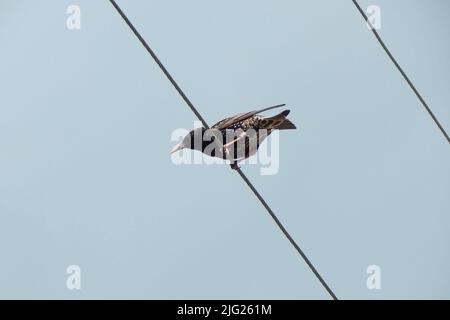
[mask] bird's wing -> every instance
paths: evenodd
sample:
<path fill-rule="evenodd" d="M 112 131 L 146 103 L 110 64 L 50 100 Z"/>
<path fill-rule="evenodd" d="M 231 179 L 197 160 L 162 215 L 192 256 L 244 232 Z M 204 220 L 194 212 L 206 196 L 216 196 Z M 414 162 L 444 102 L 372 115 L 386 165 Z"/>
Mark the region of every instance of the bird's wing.
<path fill-rule="evenodd" d="M 238 122 L 242 121 L 262 112 L 273 109 L 285 106 L 285 104 L 281 104 L 279 105 L 273 106 L 254 111 L 247 112 L 236 115 L 225 119 L 220 121 L 212 126 L 213 130 L 214 129 L 222 130 L 228 128 L 234 124 Z"/>

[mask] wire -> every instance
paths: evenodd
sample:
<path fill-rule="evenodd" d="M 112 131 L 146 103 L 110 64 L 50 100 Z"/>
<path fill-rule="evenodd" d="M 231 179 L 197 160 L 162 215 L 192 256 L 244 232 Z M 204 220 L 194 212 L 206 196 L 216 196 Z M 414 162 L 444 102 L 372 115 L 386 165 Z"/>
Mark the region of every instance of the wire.
<path fill-rule="evenodd" d="M 334 300 L 338 300 L 337 297 L 324 280 L 305 254 L 293 239 L 284 227 L 275 214 L 264 199 L 259 193 L 239 167 L 236 170 L 268 212 L 280 229 L 304 260 L 308 266 Z M 205 128 L 209 128 L 208 124 L 187 97 L 161 62 L 154 52 L 133 25 L 121 9 L 114 0 L 110 0 L 111 3 L 130 28 L 146 49 L 178 92 L 196 116 L 203 124 Z"/>
<path fill-rule="evenodd" d="M 168 79 L 172 84 L 183 99 L 187 104 L 192 111 L 196 116 L 202 123 L 205 128 L 210 129 L 207 123 L 201 115 L 196 109 L 195 107 L 185 94 L 170 74 L 154 52 L 133 25 L 128 18 L 114 0 L 110 0 L 111 3 L 115 8 L 139 40 L 155 61 Z"/>
<path fill-rule="evenodd" d="M 446 139 L 449 144 L 450 140 L 449 136 L 439 121 L 421 95 L 418 91 L 415 86 L 403 70 L 397 61 L 391 53 L 372 24 L 368 18 L 366 14 L 362 9 L 357 1 L 358 0 L 352 0 L 352 1 L 371 29 L 376 38 L 389 57 L 403 77 L 411 88 L 426 110 L 440 130 Z"/>
<path fill-rule="evenodd" d="M 323 286 L 334 300 L 338 300 L 337 296 L 334 293 L 322 277 L 306 255 L 303 251 L 297 244 L 284 227 L 270 207 L 264 199 L 259 193 L 253 185 L 241 170 L 240 168 L 235 169 L 239 174 L 256 196 L 271 216 L 277 225 L 281 230 L 286 237 L 294 247 L 304 260 L 314 274 Z"/>

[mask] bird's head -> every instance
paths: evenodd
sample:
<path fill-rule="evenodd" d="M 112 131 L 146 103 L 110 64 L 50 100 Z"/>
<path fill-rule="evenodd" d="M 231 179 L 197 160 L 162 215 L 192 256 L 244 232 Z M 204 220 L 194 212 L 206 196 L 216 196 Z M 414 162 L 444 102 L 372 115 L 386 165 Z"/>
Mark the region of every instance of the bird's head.
<path fill-rule="evenodd" d="M 202 151 L 203 141 L 203 136 L 206 130 L 204 127 L 200 127 L 191 131 L 185 136 L 181 142 L 174 146 L 170 153 L 174 153 L 178 151 L 186 148 L 188 149 L 192 149 Z"/>

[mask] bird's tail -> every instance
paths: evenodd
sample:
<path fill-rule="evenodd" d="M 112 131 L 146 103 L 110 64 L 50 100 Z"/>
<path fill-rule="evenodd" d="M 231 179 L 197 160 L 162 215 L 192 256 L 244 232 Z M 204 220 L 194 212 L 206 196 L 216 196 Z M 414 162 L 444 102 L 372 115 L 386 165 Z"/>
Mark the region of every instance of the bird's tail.
<path fill-rule="evenodd" d="M 286 118 L 287 116 L 290 112 L 290 110 L 285 110 L 279 114 L 269 118 L 266 119 L 270 121 L 270 127 L 273 129 L 283 130 L 286 129 L 296 129 L 296 127 L 290 120 Z"/>

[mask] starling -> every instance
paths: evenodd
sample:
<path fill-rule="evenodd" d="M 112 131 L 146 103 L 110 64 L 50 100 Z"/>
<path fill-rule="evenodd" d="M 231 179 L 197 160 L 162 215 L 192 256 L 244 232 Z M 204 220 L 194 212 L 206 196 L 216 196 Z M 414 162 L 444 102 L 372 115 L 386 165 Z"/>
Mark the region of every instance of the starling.
<path fill-rule="evenodd" d="M 286 118 L 291 110 L 286 110 L 272 117 L 258 115 L 262 112 L 284 106 L 284 104 L 253 111 L 242 113 L 222 120 L 215 124 L 209 129 L 202 127 L 193 130 L 183 138 L 182 142 L 178 144 L 172 149 L 171 153 L 187 148 L 200 151 L 210 156 L 229 160 L 233 169 L 238 169 L 237 162 L 248 158 L 256 153 L 263 140 L 275 130 L 296 129 L 295 125 Z"/>

